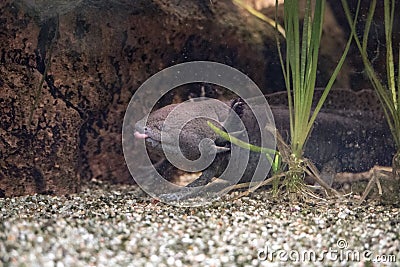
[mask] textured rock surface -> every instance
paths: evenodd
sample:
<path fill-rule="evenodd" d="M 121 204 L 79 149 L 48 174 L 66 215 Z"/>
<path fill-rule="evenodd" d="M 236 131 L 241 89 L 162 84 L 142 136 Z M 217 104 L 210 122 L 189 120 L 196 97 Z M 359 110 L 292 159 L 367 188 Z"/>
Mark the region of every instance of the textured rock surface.
<path fill-rule="evenodd" d="M 0 82 L 1 87 L 0 104 L 1 113 L 0 120 L 0 195 L 14 195 L 38 193 L 52 193 L 63 194 L 77 191 L 79 187 L 79 177 L 76 172 L 78 149 L 78 132 L 82 122 L 78 111 L 72 107 L 59 89 L 54 86 L 51 76 L 44 85 L 40 98 L 41 100 L 32 117 L 32 123 L 29 124 L 29 118 L 44 69 L 44 55 L 48 40 L 44 36 L 46 31 L 54 36 L 54 31 L 45 26 L 41 29 L 37 24 L 30 22 L 29 18 L 7 2 L 1 6 L 2 21 L 1 48 Z M 38 42 L 38 36 L 44 37 Z"/>

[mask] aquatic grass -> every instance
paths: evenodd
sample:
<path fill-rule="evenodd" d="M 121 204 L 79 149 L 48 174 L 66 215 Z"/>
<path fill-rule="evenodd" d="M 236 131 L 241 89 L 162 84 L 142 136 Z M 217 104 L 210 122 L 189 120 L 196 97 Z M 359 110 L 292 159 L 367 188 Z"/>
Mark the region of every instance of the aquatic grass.
<path fill-rule="evenodd" d="M 379 99 L 382 105 L 384 113 L 394 139 L 395 145 L 398 152 L 400 148 L 400 43 L 399 46 L 399 59 L 397 67 L 398 77 L 395 77 L 395 68 L 393 52 L 392 34 L 394 17 L 395 1 L 384 0 L 384 19 L 386 50 L 386 84 L 379 78 L 368 57 L 367 48 L 368 38 L 376 7 L 376 0 L 371 1 L 366 21 L 362 42 L 360 40 L 356 33 L 357 13 L 359 12 L 360 4 L 360 0 L 358 3 L 355 19 L 352 18 L 349 7 L 346 0 L 342 0 L 342 4 L 355 41 L 359 51 L 367 74 L 373 87 L 377 93 Z"/>
<path fill-rule="evenodd" d="M 312 14 L 311 0 L 307 0 L 305 8 L 302 33 L 300 35 L 299 9 L 299 5 L 298 1 L 292 0 L 285 0 L 284 5 L 284 24 L 286 36 L 286 61 L 284 62 L 278 37 L 276 39 L 278 46 L 278 51 L 287 92 L 290 120 L 290 150 L 291 154 L 287 157 L 289 169 L 287 173 L 285 182 L 289 193 L 302 191 L 303 181 L 306 173 L 306 169 L 312 169 L 306 159 L 303 159 L 304 148 L 309 137 L 316 118 L 343 64 L 349 50 L 353 33 L 350 36 L 343 53 L 334 71 L 314 109 L 312 105 L 317 74 L 317 69 L 319 52 L 326 2 L 325 0 L 315 1 L 314 11 Z M 276 15 L 278 10 L 278 4 L 276 0 Z"/>
<path fill-rule="evenodd" d="M 248 150 L 254 152 L 264 154 L 271 165 L 271 171 L 272 177 L 264 181 L 254 183 L 245 183 L 232 186 L 223 190 L 227 192 L 233 189 L 238 189 L 248 187 L 248 192 L 242 195 L 246 195 L 247 193 L 255 191 L 258 187 L 272 183 L 273 193 L 275 197 L 279 190 L 280 182 L 280 178 L 285 175 L 283 171 L 285 168 L 285 164 L 282 160 L 282 157 L 279 151 L 273 149 L 262 147 L 245 142 L 233 136 L 221 129 L 216 126 L 211 122 L 207 121 L 208 126 L 217 134 L 224 139 L 237 146 Z"/>
<path fill-rule="evenodd" d="M 316 1 L 313 15 L 311 5 L 311 0 L 307 0 L 303 22 L 303 30 L 300 39 L 299 5 L 297 0 L 285 0 L 284 5 L 284 30 L 286 38 L 286 65 L 283 59 L 278 34 L 275 35 L 278 48 L 279 57 L 287 91 L 290 120 L 290 132 L 291 142 L 289 147 L 284 141 L 281 135 L 277 132 L 279 152 L 275 154 L 274 160 L 270 157 L 271 151 L 241 141 L 233 137 L 209 123 L 210 127 L 218 134 L 232 143 L 255 152 L 265 153 L 272 165 L 273 177 L 260 184 L 262 185 L 273 181 L 273 191 L 276 196 L 277 190 L 284 186 L 291 197 L 297 198 L 297 192 L 307 196 L 314 195 L 305 188 L 304 179 L 306 174 L 312 176 L 326 191 L 337 195 L 338 193 L 334 190 L 320 178 L 317 170 L 313 164 L 303 157 L 304 148 L 312 129 L 313 124 L 343 64 L 349 50 L 353 35 L 352 31 L 343 53 L 315 108 L 312 106 L 317 73 L 318 58 L 326 0 Z M 282 32 L 279 27 L 275 16 L 275 27 L 277 32 Z M 283 183 L 279 186 L 280 180 L 274 180 L 285 175 Z M 278 12 L 278 1 L 276 1 L 276 17 Z M 253 192 L 258 186 L 248 189 Z"/>
<path fill-rule="evenodd" d="M 309 196 L 318 197 L 307 190 L 304 185 L 301 179 L 292 180 L 288 179 L 281 180 L 280 178 L 285 177 L 293 173 L 293 166 L 291 172 L 286 171 L 288 163 L 293 164 L 293 160 L 289 160 L 290 155 L 288 153 L 290 149 L 283 139 L 279 132 L 276 132 L 276 136 L 278 141 L 278 147 L 279 151 L 268 148 L 262 147 L 247 143 L 233 136 L 216 126 L 212 122 L 207 121 L 208 126 L 217 134 L 224 139 L 235 145 L 253 152 L 264 154 L 271 165 L 271 177 L 264 181 L 256 183 L 244 183 L 228 187 L 222 191 L 227 192 L 234 189 L 239 189 L 249 187 L 248 190 L 240 196 L 244 196 L 262 186 L 272 183 L 272 193 L 275 198 L 284 186 L 289 189 L 295 190 Z M 318 176 L 318 172 L 313 164 L 307 160 L 303 160 L 308 168 L 304 168 L 302 165 L 298 165 L 299 170 L 306 173 L 311 176 L 314 176 L 315 180 L 328 192 L 338 195 L 339 194 L 328 185 Z"/>
<path fill-rule="evenodd" d="M 239 147 L 249 150 L 253 152 L 264 154 L 267 158 L 267 159 L 271 164 L 271 165 L 275 170 L 277 168 L 276 165 L 279 162 L 275 159 L 274 161 L 271 156 L 271 155 L 275 155 L 279 154 L 279 152 L 273 149 L 257 146 L 243 141 L 231 135 L 223 130 L 220 129 L 211 122 L 207 121 L 208 126 L 216 133 L 224 139 L 238 146 Z"/>
<path fill-rule="evenodd" d="M 400 191 L 400 183 L 398 182 L 400 178 L 400 43 L 399 46 L 399 56 L 397 64 L 398 75 L 396 79 L 395 75 L 395 67 L 393 51 L 393 26 L 395 5 L 395 1 L 384 0 L 384 22 L 386 50 L 386 83 L 380 79 L 368 57 L 367 48 L 369 33 L 375 12 L 376 0 L 371 1 L 364 30 L 362 44 L 356 33 L 357 14 L 360 7 L 360 0 L 358 2 L 355 19 L 352 18 L 346 1 L 342 0 L 342 4 L 349 24 L 359 51 L 368 77 L 377 94 L 384 112 L 385 117 L 390 128 L 391 133 L 394 139 L 395 146 L 397 151 L 392 160 L 392 174 L 389 182 L 396 183 L 385 194 L 390 196 L 390 203 L 398 204 L 398 198 Z M 374 175 L 367 186 L 363 195 L 361 201 L 365 199 L 371 189 L 373 183 L 379 181 L 379 177 Z M 381 178 L 385 176 L 380 173 Z"/>
<path fill-rule="evenodd" d="M 284 63 L 282 53 L 279 47 L 279 41 L 277 38 L 278 46 L 278 50 L 286 87 L 288 98 L 290 118 L 290 124 L 291 146 L 292 152 L 296 158 L 301 158 L 303 153 L 305 144 L 310 134 L 314 122 L 344 62 L 350 47 L 352 36 L 350 36 L 343 53 L 314 110 L 312 110 L 312 105 L 316 80 L 319 51 L 326 0 L 315 2 L 314 14 L 311 13 L 311 0 L 307 0 L 304 17 L 302 35 L 300 40 L 299 10 L 298 1 L 292 0 L 286 0 L 284 4 L 284 20 L 286 36 L 286 63 Z"/>

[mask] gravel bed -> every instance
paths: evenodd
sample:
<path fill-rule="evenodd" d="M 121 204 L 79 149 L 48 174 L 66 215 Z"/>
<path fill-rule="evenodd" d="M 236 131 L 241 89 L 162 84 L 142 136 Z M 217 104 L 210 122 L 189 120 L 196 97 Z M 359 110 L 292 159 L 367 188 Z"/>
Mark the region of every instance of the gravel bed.
<path fill-rule="evenodd" d="M 247 197 L 232 199 L 237 193 L 233 193 L 210 206 L 191 208 L 179 208 L 158 202 L 146 196 L 135 186 L 117 186 L 95 182 L 85 187 L 81 194 L 59 197 L 40 195 L 0 199 L 0 266 L 207 266 L 382 266 L 377 262 L 368 262 L 368 258 L 384 261 L 386 266 L 400 266 L 400 208 L 392 206 L 382 206 L 375 202 L 358 206 L 348 199 L 321 201 L 310 200 L 305 203 L 290 204 L 284 200 L 274 200 L 266 191 L 258 191 Z M 307 259 L 301 259 L 304 254 Z"/>

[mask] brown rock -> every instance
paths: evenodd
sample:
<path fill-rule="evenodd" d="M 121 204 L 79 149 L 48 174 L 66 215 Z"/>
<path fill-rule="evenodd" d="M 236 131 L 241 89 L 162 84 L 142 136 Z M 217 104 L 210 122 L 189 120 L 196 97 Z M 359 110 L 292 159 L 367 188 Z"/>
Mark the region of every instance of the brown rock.
<path fill-rule="evenodd" d="M 6 1 L 0 8 L 2 16 L 2 22 L 3 28 L 1 38 L 2 47 L 1 51 L 0 80 L 1 91 L 0 98 L 0 167 L 0 195 L 5 196 L 39 193 L 47 193 L 64 194 L 78 191 L 80 184 L 80 179 L 77 173 L 78 139 L 78 132 L 82 121 L 77 111 L 70 107 L 58 94 L 57 88 L 48 83 L 51 79 L 51 75 L 44 85 L 40 97 L 38 106 L 34 108 L 34 100 L 39 91 L 39 85 L 43 76 L 44 66 L 44 61 L 38 49 L 39 43 L 40 28 L 34 23 L 22 12 Z M 34 109 L 31 124 L 29 121 L 30 113 Z"/>

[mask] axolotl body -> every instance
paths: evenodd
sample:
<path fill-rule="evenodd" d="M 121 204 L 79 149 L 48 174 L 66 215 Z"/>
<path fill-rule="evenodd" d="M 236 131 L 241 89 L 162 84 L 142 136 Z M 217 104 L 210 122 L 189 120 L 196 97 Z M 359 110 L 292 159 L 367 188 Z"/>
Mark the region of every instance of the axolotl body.
<path fill-rule="evenodd" d="M 360 172 L 368 170 L 375 165 L 390 165 L 392 157 L 395 151 L 389 128 L 383 118 L 377 119 L 373 111 L 360 111 L 348 110 L 344 112 L 327 108 L 321 110 L 316 120 L 304 152 L 304 156 L 312 161 L 322 172 L 326 169 L 336 172 Z M 208 119 L 200 117 L 186 123 L 179 132 L 179 146 L 169 145 L 169 141 L 176 137 L 176 132 L 164 128 L 164 122 L 177 105 L 172 104 L 152 112 L 149 116 L 146 123 L 142 120 L 135 124 L 135 138 L 145 138 L 147 150 L 161 157 L 165 154 L 162 149 L 167 149 L 171 153 L 177 153 L 179 149 L 187 159 L 194 160 L 200 156 L 200 143 L 205 137 L 213 142 L 207 144 L 216 148 L 217 154 L 213 162 L 203 170 L 201 176 L 187 186 L 195 186 L 206 185 L 215 177 L 220 177 L 230 160 L 230 148 L 235 145 L 223 139 L 213 131 L 207 123 Z M 263 124 L 259 124 L 249 106 L 240 99 L 235 99 L 228 105 L 211 105 L 205 100 L 202 104 L 188 105 L 184 108 L 189 112 L 204 114 L 216 113 L 219 121 L 214 121 L 222 130 L 234 111 L 243 122 L 249 137 L 249 144 L 260 145 L 261 128 L 265 132 Z M 275 122 L 276 128 L 287 141 L 289 137 L 289 111 L 286 106 L 278 105 L 272 105 L 271 109 Z M 267 174 L 255 174 L 254 171 L 261 160 L 265 160 L 259 153 L 250 151 L 249 162 L 239 182 L 247 182 L 252 180 L 255 175 L 264 175 L 264 179 Z M 173 114 L 172 120 L 178 122 L 186 116 L 181 112 Z M 328 183 L 332 184 L 333 173 L 326 173 L 324 178 Z M 163 148 L 161 144 L 161 131 L 163 131 Z"/>

